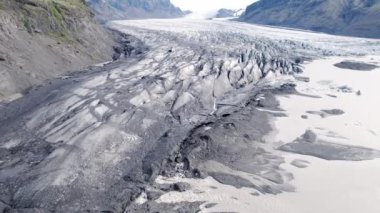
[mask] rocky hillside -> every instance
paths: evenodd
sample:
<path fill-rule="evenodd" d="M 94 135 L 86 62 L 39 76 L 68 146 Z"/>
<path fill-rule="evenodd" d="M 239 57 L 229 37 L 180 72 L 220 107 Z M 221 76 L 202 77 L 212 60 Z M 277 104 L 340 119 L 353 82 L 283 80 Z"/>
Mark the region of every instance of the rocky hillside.
<path fill-rule="evenodd" d="M 298 28 L 342 35 L 365 37 L 380 38 L 380 0 L 261 0 L 247 7 L 246 13 L 241 16 L 241 20 L 254 23 L 273 25 Z"/>
<path fill-rule="evenodd" d="M 215 18 L 225 18 L 234 17 L 238 17 L 245 11 L 242 9 L 236 9 L 238 10 L 228 9 L 223 8 L 218 10 L 216 15 Z"/>
<path fill-rule="evenodd" d="M 94 21 L 92 14 L 82 0 L 0 0 L 0 101 L 6 99 L 11 99 L 21 95 L 27 88 L 35 84 L 39 84 L 45 80 L 62 74 L 68 71 L 78 70 L 92 64 L 103 62 L 111 59 L 113 42 L 103 28 Z"/>
<path fill-rule="evenodd" d="M 86 0 L 87 4 L 94 10 L 100 20 L 105 21 L 109 20 L 124 19 L 135 19 L 158 18 L 174 18 L 181 17 L 185 14 L 179 8 L 174 6 L 169 0 Z"/>

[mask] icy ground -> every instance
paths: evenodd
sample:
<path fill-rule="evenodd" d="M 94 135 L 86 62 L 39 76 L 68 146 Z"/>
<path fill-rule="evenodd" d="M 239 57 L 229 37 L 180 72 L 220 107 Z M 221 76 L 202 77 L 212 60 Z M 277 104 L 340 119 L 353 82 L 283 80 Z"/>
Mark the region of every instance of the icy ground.
<path fill-rule="evenodd" d="M 337 76 L 325 71 L 334 66 L 329 62 L 327 68 L 309 61 L 332 57 L 339 62 L 351 58 L 373 64 L 379 63 L 379 58 L 364 60 L 361 55 L 380 55 L 380 40 L 351 38 L 251 25 L 226 21 L 178 20 L 164 20 L 118 21 L 108 24 L 112 28 L 128 34 L 124 41 L 125 47 L 118 51 L 127 58 L 72 75 L 53 80 L 40 87 L 31 89 L 24 97 L 9 104 L 0 104 L 0 208 L 33 209 L 62 212 L 75 211 L 151 212 L 210 211 L 233 211 L 248 212 L 253 208 L 265 212 L 304 212 L 307 207 L 295 202 L 302 196 L 312 204 L 329 205 L 318 199 L 326 198 L 323 193 L 315 193 L 307 187 L 318 187 L 314 172 L 329 173 L 326 177 L 339 178 L 357 169 L 363 174 L 379 168 L 380 147 L 376 142 L 380 133 L 375 120 L 362 119 L 358 121 L 357 108 L 350 110 L 357 97 L 369 104 L 376 103 L 374 92 L 353 84 L 343 85 L 337 80 L 346 76 L 341 69 L 335 67 L 333 71 L 343 73 Z M 375 180 L 363 175 L 365 185 L 356 185 L 363 177 L 346 180 L 347 185 L 357 186 L 351 191 L 362 198 L 371 196 L 370 200 L 350 204 L 355 206 L 370 205 L 368 213 L 377 208 L 373 200 L 379 197 Z M 341 122 L 347 115 L 351 122 L 361 122 L 359 132 L 346 131 Z M 346 75 L 353 79 L 361 78 L 365 75 L 378 78 L 377 70 Z M 346 192 L 342 185 L 327 187 L 337 194 Z M 320 104 L 335 96 L 337 100 L 327 105 Z M 324 70 L 322 79 L 318 78 L 318 67 Z M 338 89 L 346 91 L 345 95 L 336 94 Z M 339 212 L 341 205 L 331 206 Z M 373 185 L 373 191 L 362 190 Z M 222 203 L 234 203 L 227 208 Z M 294 87 L 295 83 L 301 86 L 297 91 Z M 311 78 L 309 83 L 303 82 L 307 77 Z M 342 162 L 346 167 L 335 166 Z M 322 185 L 328 180 L 321 178 Z M 300 74 L 304 66 L 305 75 Z M 363 144 L 355 139 L 362 138 Z"/>

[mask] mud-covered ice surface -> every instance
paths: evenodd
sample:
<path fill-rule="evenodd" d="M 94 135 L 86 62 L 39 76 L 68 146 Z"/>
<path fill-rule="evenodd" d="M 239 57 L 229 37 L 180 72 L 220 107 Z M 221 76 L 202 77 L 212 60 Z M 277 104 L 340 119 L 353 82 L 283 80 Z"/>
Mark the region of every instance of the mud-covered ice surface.
<path fill-rule="evenodd" d="M 361 71 L 371 71 L 379 67 L 378 65 L 366 63 L 354 61 L 343 61 L 333 65 L 335 66 L 344 69 L 356 70 Z"/>
<path fill-rule="evenodd" d="M 309 143 L 304 141 L 296 141 L 298 142 L 289 143 L 278 148 L 281 150 L 306 155 L 313 156 L 324 159 L 329 160 L 344 160 L 353 161 L 370 160 L 380 158 L 380 151 L 367 148 L 350 146 L 347 146 L 339 144 L 335 144 L 330 142 L 325 142 L 321 141 L 313 143 Z"/>
<path fill-rule="evenodd" d="M 195 212 L 199 210 L 222 211 L 220 204 L 224 198 L 209 203 L 206 196 L 201 195 L 192 199 L 164 199 L 172 193 L 184 194 L 195 190 L 193 182 L 206 183 L 216 181 L 221 188 L 218 193 L 229 190 L 235 195 L 233 200 L 239 200 L 237 189 L 249 191 L 246 203 L 257 197 L 270 197 L 297 192 L 296 178 L 291 170 L 283 166 L 288 163 L 287 153 L 276 149 L 286 143 L 268 136 L 278 127 L 273 125 L 273 119 L 285 118 L 289 116 L 275 97 L 293 94 L 301 98 L 318 99 L 318 95 L 297 91 L 293 75 L 302 73 L 302 62 L 325 56 L 373 54 L 380 49 L 380 41 L 349 38 L 263 27 L 224 21 L 166 20 L 115 21 L 108 26 L 128 34 L 123 42 L 126 46 L 118 52 L 123 59 L 73 75 L 53 80 L 27 92 L 23 98 L 11 103 L 0 105 L 0 208 L 30 211 L 80 212 L 86 211 L 137 212 Z M 347 115 L 348 111 L 344 108 L 344 114 L 338 113 L 340 106 L 319 106 L 319 109 L 306 109 L 335 115 L 324 118 L 328 119 Z M 292 159 L 294 168 L 306 170 L 312 167 L 312 161 L 299 158 Z M 292 143 L 300 134 L 284 142 Z"/>

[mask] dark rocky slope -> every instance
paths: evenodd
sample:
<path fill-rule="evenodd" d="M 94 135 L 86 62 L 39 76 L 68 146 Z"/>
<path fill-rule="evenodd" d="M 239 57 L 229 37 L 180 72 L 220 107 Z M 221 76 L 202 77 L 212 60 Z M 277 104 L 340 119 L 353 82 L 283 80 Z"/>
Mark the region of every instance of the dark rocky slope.
<path fill-rule="evenodd" d="M 243 10 L 244 9 L 236 9 L 238 10 L 231 9 L 227 9 L 223 8 L 218 10 L 216 16 L 215 14 L 215 18 L 225 18 L 234 17 L 238 17 L 242 14 Z"/>
<path fill-rule="evenodd" d="M 357 36 L 362 37 L 380 38 L 380 0 L 261 0 L 247 7 L 246 13 L 241 16 L 241 20 L 247 22 L 281 26 L 299 28 L 341 35 Z"/>
<path fill-rule="evenodd" d="M 109 20 L 124 19 L 135 19 L 158 18 L 174 18 L 181 17 L 185 14 L 179 8 L 174 6 L 169 0 L 86 0 L 87 4 L 94 10 L 100 20 L 105 21 Z"/>
<path fill-rule="evenodd" d="M 45 80 L 62 74 L 68 71 L 77 70 L 93 64 L 111 60 L 113 42 L 108 33 L 99 25 L 93 20 L 93 16 L 82 0 L 0 0 L 0 101 L 3 99 L 12 99 L 20 96 L 23 91 L 32 85 L 39 84 Z"/>

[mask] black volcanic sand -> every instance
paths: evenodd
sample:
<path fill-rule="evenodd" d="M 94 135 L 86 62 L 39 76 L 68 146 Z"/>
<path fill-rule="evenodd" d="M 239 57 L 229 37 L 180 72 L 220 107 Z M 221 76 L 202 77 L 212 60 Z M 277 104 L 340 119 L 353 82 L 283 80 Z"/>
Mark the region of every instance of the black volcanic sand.
<path fill-rule="evenodd" d="M 361 62 L 351 61 L 343 61 L 341 62 L 333 65 L 339 68 L 346 69 L 361 71 L 371 71 L 377 68 L 379 68 L 379 66 L 371 64 Z"/>

